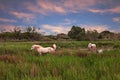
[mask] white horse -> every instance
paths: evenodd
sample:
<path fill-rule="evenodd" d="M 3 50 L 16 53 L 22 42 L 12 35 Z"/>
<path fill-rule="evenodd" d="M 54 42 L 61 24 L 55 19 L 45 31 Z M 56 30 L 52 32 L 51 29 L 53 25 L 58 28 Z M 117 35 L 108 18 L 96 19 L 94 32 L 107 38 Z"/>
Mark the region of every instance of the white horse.
<path fill-rule="evenodd" d="M 31 48 L 32 51 L 33 49 L 37 51 L 40 55 L 44 53 L 48 53 L 55 52 L 56 48 L 56 44 L 54 44 L 50 47 L 43 47 L 39 45 L 33 45 Z"/>
<path fill-rule="evenodd" d="M 88 50 L 92 51 L 96 51 L 97 50 L 96 45 L 96 44 L 89 43 L 88 46 Z"/>

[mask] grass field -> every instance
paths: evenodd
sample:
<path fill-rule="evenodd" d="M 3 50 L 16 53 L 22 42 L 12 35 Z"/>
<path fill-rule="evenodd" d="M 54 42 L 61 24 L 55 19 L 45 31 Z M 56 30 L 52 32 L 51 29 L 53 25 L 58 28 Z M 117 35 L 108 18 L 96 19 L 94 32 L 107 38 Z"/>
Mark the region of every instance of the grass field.
<path fill-rule="evenodd" d="M 117 42 L 111 41 L 99 41 L 93 42 L 97 44 L 98 49 L 102 49 L 104 50 L 103 53 L 99 54 L 92 52 L 88 51 L 87 48 L 87 44 L 90 42 L 84 41 L 71 41 L 67 42 L 63 41 L 63 42 L 58 41 L 60 42 L 54 41 L 56 42 L 0 42 L 0 80 L 120 80 L 120 41 L 115 41 Z M 39 56 L 36 51 L 31 51 L 30 49 L 33 44 L 39 44 L 43 46 L 50 46 L 54 43 L 58 44 L 57 45 L 57 49 L 55 54 L 47 54 Z"/>

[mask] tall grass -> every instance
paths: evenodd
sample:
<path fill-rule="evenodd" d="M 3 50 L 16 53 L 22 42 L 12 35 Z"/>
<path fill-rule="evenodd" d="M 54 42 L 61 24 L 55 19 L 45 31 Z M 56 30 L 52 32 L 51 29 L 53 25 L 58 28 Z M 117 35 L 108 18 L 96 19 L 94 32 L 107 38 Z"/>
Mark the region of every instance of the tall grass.
<path fill-rule="evenodd" d="M 94 42 L 97 44 L 98 48 L 105 48 L 103 53 L 101 54 L 96 54 L 92 52 L 88 52 L 87 50 L 82 50 L 81 48 L 85 49 L 87 45 L 90 42 L 84 41 L 80 42 L 76 41 L 71 41 L 73 42 L 55 42 L 56 43 L 58 47 L 56 53 L 54 54 L 48 54 L 40 56 L 39 55 L 38 56 L 36 51 L 31 51 L 30 49 L 33 44 L 40 44 L 44 46 L 51 46 L 54 42 L 8 42 L 0 43 L 0 80 L 120 80 L 120 55 L 119 44 L 117 43 L 120 43 L 119 41 L 115 43 L 113 42 Z M 111 50 L 107 50 L 106 48 L 110 48 Z M 118 47 L 113 47 L 116 46 Z"/>

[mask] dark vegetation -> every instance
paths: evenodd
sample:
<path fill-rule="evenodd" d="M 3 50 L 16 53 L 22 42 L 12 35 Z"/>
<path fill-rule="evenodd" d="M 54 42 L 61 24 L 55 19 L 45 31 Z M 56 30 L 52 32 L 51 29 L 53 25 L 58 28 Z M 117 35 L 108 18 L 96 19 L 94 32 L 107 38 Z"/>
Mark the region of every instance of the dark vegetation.
<path fill-rule="evenodd" d="M 88 30 L 86 31 L 85 29 L 78 26 L 72 26 L 71 30 L 66 34 L 62 33 L 61 33 L 54 35 L 44 35 L 44 33 L 41 33 L 37 32 L 38 28 L 34 27 L 27 27 L 25 31 L 20 30 L 22 29 L 16 28 L 15 27 L 14 31 L 8 32 L 2 31 L 0 34 L 0 41 L 44 41 L 59 40 L 69 40 L 67 41 L 71 40 L 84 41 L 91 41 L 106 40 L 120 40 L 120 33 L 116 33 L 108 31 L 103 31 L 99 33 L 98 32 L 97 30 Z"/>

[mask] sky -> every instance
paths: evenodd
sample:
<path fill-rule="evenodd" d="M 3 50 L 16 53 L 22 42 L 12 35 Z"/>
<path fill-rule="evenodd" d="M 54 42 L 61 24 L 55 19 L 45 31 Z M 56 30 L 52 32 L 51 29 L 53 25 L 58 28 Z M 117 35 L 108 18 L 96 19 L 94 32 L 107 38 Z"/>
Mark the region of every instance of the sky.
<path fill-rule="evenodd" d="M 73 25 L 78 26 L 87 30 L 96 30 L 99 32 L 101 32 L 105 30 L 108 30 L 112 32 L 120 32 L 120 0 L 0 0 L 0 31 L 13 31 L 15 27 L 17 27 L 24 30 L 26 27 L 31 26 L 35 26 L 35 27 L 40 29 L 38 32 L 46 34 L 46 35 L 60 33 L 68 33 Z"/>

